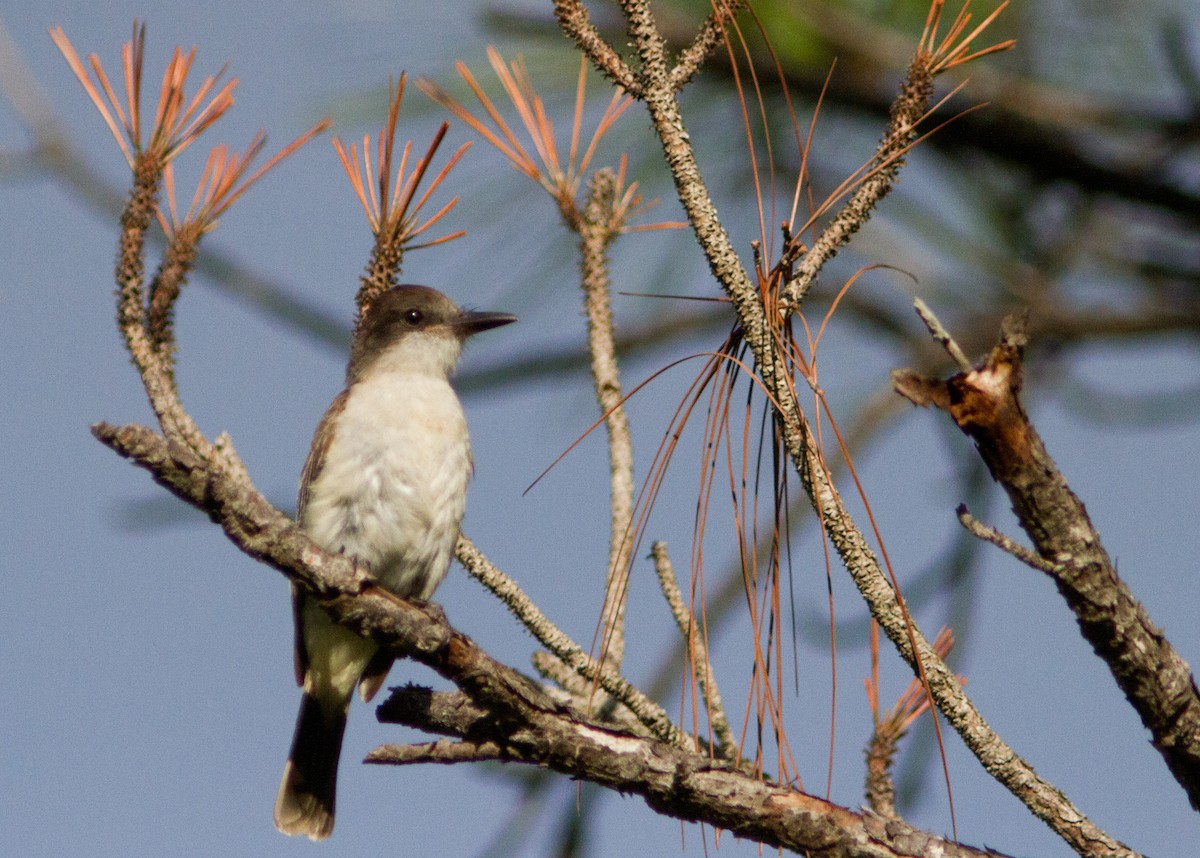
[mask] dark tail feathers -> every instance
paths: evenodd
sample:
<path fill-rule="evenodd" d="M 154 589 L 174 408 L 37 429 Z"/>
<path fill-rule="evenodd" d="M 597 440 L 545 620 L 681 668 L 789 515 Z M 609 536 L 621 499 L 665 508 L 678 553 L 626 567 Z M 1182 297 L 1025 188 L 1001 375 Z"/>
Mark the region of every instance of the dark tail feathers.
<path fill-rule="evenodd" d="M 323 840 L 333 833 L 337 771 L 347 717 L 348 703 L 332 714 L 324 711 L 316 698 L 306 693 L 302 699 L 291 750 L 284 772 L 274 811 L 274 823 L 280 832 L 290 835 L 304 835 L 313 840 Z"/>

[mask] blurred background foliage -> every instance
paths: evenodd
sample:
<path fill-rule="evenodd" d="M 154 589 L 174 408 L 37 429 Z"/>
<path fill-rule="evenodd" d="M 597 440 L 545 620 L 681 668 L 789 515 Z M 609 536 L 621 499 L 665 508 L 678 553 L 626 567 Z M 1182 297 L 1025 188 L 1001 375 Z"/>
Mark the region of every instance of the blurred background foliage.
<path fill-rule="evenodd" d="M 898 184 L 857 239 L 824 272 L 804 311 L 816 327 L 841 285 L 863 267 L 881 262 L 908 274 L 872 273 L 851 289 L 833 319 L 843 347 L 822 364 L 822 384 L 838 403 L 842 427 L 856 456 L 865 456 L 908 408 L 889 392 L 885 367 L 904 365 L 943 375 L 955 370 L 912 315 L 911 297 L 923 297 L 973 358 L 993 345 L 1004 314 L 1026 309 L 1032 322 L 1027 398 L 1053 401 L 1086 421 L 1131 426 L 1194 421 L 1200 402 L 1197 343 L 1200 321 L 1200 49 L 1195 40 L 1200 12 L 1188 3 L 1116 4 L 1094 0 L 1014 3 L 991 28 L 984 44 L 1015 38 L 1017 49 L 966 66 L 956 80 L 964 85 L 923 129 L 938 128 L 916 148 Z M 803 137 L 822 92 L 809 165 L 817 200 L 870 157 L 929 7 L 923 0 L 762 0 L 753 11 L 770 39 L 771 55 L 748 15 L 740 18 L 765 103 L 777 193 L 767 221 L 778 223 L 787 210 L 800 161 L 785 86 Z M 757 228 L 756 200 L 728 52 L 720 49 L 684 95 L 685 116 L 719 209 L 747 263 Z M 623 303 L 619 327 L 627 356 L 660 365 L 687 343 L 716 344 L 730 322 L 724 306 L 648 300 Z M 959 635 L 959 650 L 970 646 L 982 548 L 946 518 L 946 535 L 904 592 L 918 610 L 933 602 Z M 498 34 L 527 56 L 535 80 L 564 80 L 563 105 L 572 76 L 553 23 L 540 11 L 516 15 L 494 5 L 489 17 Z M 681 256 L 677 242 L 639 243 L 634 290 L 711 297 L 714 288 L 699 259 Z M 989 479 L 967 444 L 946 443 L 959 484 L 948 491 L 985 517 L 999 506 Z M 634 118 L 615 133 L 649 195 L 670 199 L 654 145 Z M 931 775 L 931 731 L 924 729 L 901 779 L 902 807 Z M 657 3 L 680 47 L 710 6 L 700 0 Z M 708 616 L 714 630 L 728 608 L 742 605 L 739 570 L 731 568 Z M 804 639 L 819 648 L 827 637 L 827 620 L 812 601 L 798 607 Z M 521 359 L 488 371 L 487 384 L 547 371 L 546 361 Z M 620 21 L 597 5 L 592 17 L 613 42 L 621 45 Z M 841 623 L 840 640 L 861 647 L 866 626 L 861 617 Z M 1138 362 L 1146 356 L 1179 370 L 1144 373 Z M 1098 353 L 1126 371 L 1095 372 Z M 811 528 L 811 521 L 797 511 L 791 520 Z M 976 3 L 975 22 L 992 10 Z M 677 217 L 671 206 L 650 219 Z M 567 826 L 575 838 L 586 817 Z"/>
<path fill-rule="evenodd" d="M 911 296 L 921 295 L 973 357 L 994 343 L 1002 315 L 1025 308 L 1031 320 L 1030 397 L 1050 396 L 1091 420 L 1138 424 L 1194 419 L 1200 390 L 1185 372 L 1159 378 L 1119 372 L 1099 378 L 1080 370 L 1077 359 L 1102 346 L 1120 356 L 1167 351 L 1194 368 L 1200 298 L 1200 47 L 1186 34 L 1195 33 L 1200 11 L 1186 3 L 1147 3 L 1134 8 L 1091 0 L 1057 0 L 1013 5 L 992 25 L 986 43 L 1016 38 L 1018 48 L 964 67 L 962 88 L 926 125 L 937 129 L 916 148 L 897 185 L 860 236 L 824 271 L 805 313 L 818 322 L 836 291 L 860 268 L 881 262 L 910 276 L 874 272 L 850 289 L 833 320 L 857 339 L 858 354 L 882 354 L 884 364 L 946 373 L 952 366 L 912 316 Z M 871 155 L 928 3 L 786 0 L 753 4 L 786 78 L 782 83 L 748 16 L 742 15 L 769 119 L 777 191 L 774 223 L 786 213 L 800 159 L 781 86 L 788 88 L 802 135 L 824 87 L 809 161 L 818 200 Z M 754 187 L 727 53 L 720 49 L 685 95 L 686 117 L 726 225 L 749 261 L 750 241 L 757 238 Z M 671 351 L 678 335 L 723 332 L 730 316 L 723 306 L 645 300 L 619 304 L 626 354 Z M 866 381 L 855 366 L 825 362 L 822 382 L 857 416 L 848 425 L 856 449 L 878 435 L 906 407 L 887 391 L 886 374 Z M 551 21 L 542 12 L 514 15 L 494 6 L 489 17 L 498 34 L 520 46 L 537 81 L 564 80 L 563 103 L 572 74 Z M 680 256 L 677 243 L 639 243 L 637 289 L 694 296 L 714 294 L 699 260 Z M 633 169 L 649 196 L 671 197 L 656 158 L 633 118 L 613 134 L 639 164 Z M 703 1 L 659 3 L 681 45 L 709 6 Z M 545 372 L 547 363 L 519 361 L 487 371 L 489 385 Z M 964 449 L 963 476 L 972 497 L 985 482 Z M 593 17 L 620 44 L 619 22 L 597 9 Z M 676 217 L 675 211 L 655 211 L 650 219 Z M 545 38 L 543 54 L 529 39 Z M 975 6 L 976 22 L 991 9 Z"/>
<path fill-rule="evenodd" d="M 803 312 L 816 327 L 842 285 L 866 265 L 887 264 L 857 281 L 840 304 L 822 349 L 821 380 L 857 460 L 886 444 L 908 406 L 890 392 L 888 369 L 907 365 L 930 375 L 954 370 L 911 312 L 914 294 L 926 300 L 973 359 L 993 345 L 1003 314 L 1028 309 L 1031 335 L 1026 398 L 1052 402 L 1094 425 L 1121 428 L 1194 422 L 1200 402 L 1200 69 L 1200 7 L 1186 0 L 1117 3 L 1100 0 L 1022 1 L 1011 6 L 993 26 L 987 43 L 1014 38 L 1018 48 L 965 67 L 963 87 L 928 124 L 941 126 L 912 153 L 896 187 L 858 238 L 825 269 Z M 871 156 L 929 6 L 925 0 L 760 0 L 753 5 L 784 73 L 782 82 L 749 17 L 742 15 L 766 107 L 777 191 L 767 221 L 777 223 L 786 213 L 799 160 L 784 85 L 804 134 L 824 88 L 808 167 L 818 200 Z M 494 153 L 475 152 L 450 177 L 470 239 L 438 252 L 446 283 L 474 278 L 496 267 L 494 248 L 513 244 L 513 217 L 521 217 L 521 248 L 504 259 L 509 293 L 494 305 L 522 316 L 522 340 L 489 365 L 475 365 L 459 379 L 464 390 L 510 394 L 570 377 L 579 428 L 590 422 L 580 328 L 561 321 L 578 313 L 574 254 L 547 201 L 530 203 L 532 186 L 515 178 Z M 938 499 L 940 536 L 914 535 L 926 548 L 904 590 L 931 635 L 942 621 L 955 627 L 960 654 L 971 647 L 984 549 L 960 531 L 949 510 L 961 499 L 985 521 L 999 500 L 973 450 L 949 427 L 930 421 L 942 433 L 938 465 L 956 481 Z M 685 115 L 716 203 L 747 264 L 758 233 L 758 207 L 728 55 L 720 49 L 683 96 Z M 718 347 L 732 317 L 723 304 L 629 296 L 614 301 L 627 388 L 680 355 Z M 486 5 L 484 24 L 508 57 L 521 53 L 561 130 L 568 128 L 578 57 L 565 44 L 545 3 Z M 201 257 L 204 282 L 344 355 L 349 315 L 252 269 L 212 246 Z M 614 286 L 622 292 L 713 298 L 718 293 L 689 235 L 677 232 L 628 236 L 615 251 Z M 606 793 L 538 772 L 503 770 L 524 795 L 483 854 L 511 855 L 546 802 L 562 812 L 545 837 L 561 855 L 582 854 L 589 844 L 590 804 Z M 95 179 L 48 112 L 14 101 L 34 140 L 29 153 L 7 152 L 1 167 L 14 176 L 35 162 L 61 179 L 87 203 L 115 213 L 123 194 Z M 665 200 L 645 221 L 680 219 L 648 125 L 636 104 L 608 138 L 606 164 L 627 151 L 644 195 Z M 668 700 L 678 693 L 681 647 L 674 643 L 642 655 L 637 684 Z M 311 105 L 315 113 L 335 112 L 342 130 L 379 122 L 385 99 L 382 88 Z M 736 620 L 741 572 L 732 566 L 709 595 L 711 633 Z M 655 5 L 681 45 L 710 6 L 702 0 L 661 0 Z M 823 600 L 797 600 L 799 636 L 819 651 L 829 645 Z M 929 736 L 918 733 L 924 752 L 907 754 L 900 805 L 902 813 L 932 771 Z M 450 59 L 462 59 L 497 94 L 482 54 L 457 57 L 448 48 L 443 68 L 421 70 L 461 97 Z M 129 505 L 124 518 L 140 527 L 180 514 L 174 503 L 156 499 Z M 840 618 L 839 643 L 862 647 L 866 619 L 853 609 Z M 639 464 L 645 464 L 665 425 L 652 419 L 638 443 Z M 413 92 L 404 112 L 433 122 L 442 112 Z M 592 3 L 595 23 L 622 44 L 618 19 Z M 594 78 L 596 116 L 607 100 L 607 90 Z M 653 389 L 642 397 L 664 397 L 667 415 L 677 399 Z M 791 520 L 812 532 L 812 520 L 798 511 Z M 979 4 L 976 21 L 992 10 Z"/>
<path fill-rule="evenodd" d="M 1186 418 L 1196 404 L 1195 389 L 1104 390 L 1071 373 L 1071 352 L 1096 344 L 1151 340 L 1187 349 L 1198 318 L 1200 186 L 1200 50 L 1190 38 L 1200 14 L 1190 3 L 1147 3 L 1132 7 L 1088 0 L 1013 5 L 993 24 L 988 42 L 1016 38 L 1019 48 L 964 68 L 965 86 L 928 125 L 951 119 L 917 147 L 895 190 L 858 241 L 822 277 L 827 287 L 814 297 L 814 311 L 859 267 L 881 262 L 913 274 L 916 286 L 894 277 L 890 286 L 853 288 L 839 319 L 861 325 L 875 343 L 897 349 L 902 360 L 927 366 L 939 353 L 912 323 L 907 292 L 917 291 L 976 355 L 993 340 L 1000 316 L 1020 306 L 1030 310 L 1037 364 L 1068 403 L 1099 419 L 1146 421 Z M 790 0 L 754 4 L 783 70 L 803 134 L 828 74 L 810 158 L 818 198 L 869 157 L 928 7 L 924 2 L 829 2 Z M 685 96 L 689 125 L 730 230 L 744 233 L 755 203 L 727 53 L 719 51 Z M 780 82 L 751 22 L 743 15 L 767 106 L 781 207 L 789 200 L 799 158 Z M 490 18 L 500 34 L 517 37 L 536 79 L 571 81 L 569 59 L 553 73 L 549 53 L 563 63 L 557 32 L 543 14 L 513 15 L 494 7 Z M 639 262 L 659 291 L 712 294 L 694 268 L 656 258 L 651 247 Z M 695 0 L 660 4 L 681 44 L 709 4 Z M 669 197 L 669 188 L 654 184 L 657 151 L 631 136 L 622 145 L 643 162 L 638 173 L 650 193 Z M 529 36 L 545 37 L 547 56 L 530 49 Z M 664 318 L 679 316 L 678 303 L 658 310 Z M 660 330 L 643 345 L 661 346 L 667 336 Z M 740 235 L 739 248 L 749 254 L 750 233 Z M 638 316 L 657 312 L 642 303 Z M 976 21 L 991 10 L 976 7 Z"/>

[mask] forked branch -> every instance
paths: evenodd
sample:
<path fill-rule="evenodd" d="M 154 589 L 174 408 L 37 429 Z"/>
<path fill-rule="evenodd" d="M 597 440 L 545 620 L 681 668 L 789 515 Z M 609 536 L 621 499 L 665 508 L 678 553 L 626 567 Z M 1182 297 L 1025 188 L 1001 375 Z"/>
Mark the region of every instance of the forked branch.
<path fill-rule="evenodd" d="M 938 707 L 986 769 L 1081 854 L 1136 855 L 1100 829 L 999 738 L 975 708 L 947 666 L 912 621 L 897 590 L 842 502 L 797 401 L 793 383 L 781 350 L 783 313 L 768 313 L 762 298 L 736 253 L 702 177 L 671 78 L 665 39 L 646 0 L 621 0 L 628 31 L 641 61 L 639 99 L 645 104 L 688 219 L 712 273 L 732 301 L 746 341 L 753 353 L 760 382 L 777 412 L 784 444 L 828 536 L 873 614 L 900 653 L 924 679 Z M 942 2 L 936 0 L 925 35 L 893 112 L 893 121 L 878 155 L 876 174 L 884 181 L 873 195 L 851 203 L 846 227 L 831 237 L 828 248 L 814 256 L 811 277 L 863 221 L 891 181 L 932 91 L 932 77 L 948 52 L 945 41 L 930 50 Z M 560 22 L 572 38 L 571 21 L 560 15 Z M 804 286 L 791 289 L 793 300 L 801 298 Z M 806 274 L 797 283 L 812 282 Z"/>
<path fill-rule="evenodd" d="M 1070 489 L 1021 404 L 1022 358 L 1027 339 L 1024 317 L 1010 316 L 1004 322 L 1000 341 L 980 366 L 943 380 L 926 378 L 906 370 L 894 373 L 895 388 L 915 404 L 943 409 L 972 440 L 995 480 L 1005 488 L 1020 523 L 1037 550 L 1039 568 L 1053 578 L 1064 600 L 1075 614 L 1082 633 L 1105 663 L 1153 738 L 1153 743 L 1195 807 L 1200 809 L 1200 693 L 1189 668 L 1118 575 L 1080 499 Z"/>

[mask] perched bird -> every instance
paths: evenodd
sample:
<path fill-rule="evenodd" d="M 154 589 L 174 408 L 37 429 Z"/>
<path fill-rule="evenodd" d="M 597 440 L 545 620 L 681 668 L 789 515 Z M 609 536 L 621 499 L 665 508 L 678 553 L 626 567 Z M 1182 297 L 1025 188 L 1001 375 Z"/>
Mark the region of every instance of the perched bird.
<path fill-rule="evenodd" d="M 365 562 L 380 585 L 403 598 L 427 600 L 447 573 L 464 512 L 472 455 L 463 409 L 449 382 L 465 340 L 473 334 L 516 321 L 510 314 L 461 311 L 447 296 L 425 286 L 401 285 L 379 295 L 365 311 L 353 340 L 345 390 L 334 400 L 318 426 L 301 479 L 297 519 L 304 530 L 323 548 Z M 338 762 L 352 693 L 357 684 L 363 699 L 369 701 L 382 685 L 393 660 L 370 641 L 333 622 L 320 605 L 293 585 L 296 678 L 303 694 L 292 745 L 275 806 L 274 821 L 280 832 L 320 840 L 333 830 Z"/>

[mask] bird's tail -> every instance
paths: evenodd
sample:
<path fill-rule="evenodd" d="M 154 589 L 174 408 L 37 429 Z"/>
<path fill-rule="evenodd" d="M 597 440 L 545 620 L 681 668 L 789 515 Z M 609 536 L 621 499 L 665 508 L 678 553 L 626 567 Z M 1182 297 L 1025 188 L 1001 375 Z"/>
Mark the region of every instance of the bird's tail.
<path fill-rule="evenodd" d="M 335 705 L 330 713 L 317 699 L 306 691 L 303 695 L 290 754 L 283 775 L 274 811 L 275 826 L 280 832 L 290 835 L 304 835 L 313 840 L 322 840 L 330 836 L 334 825 L 335 799 L 338 763 L 347 719 L 349 699 L 340 708 Z"/>

